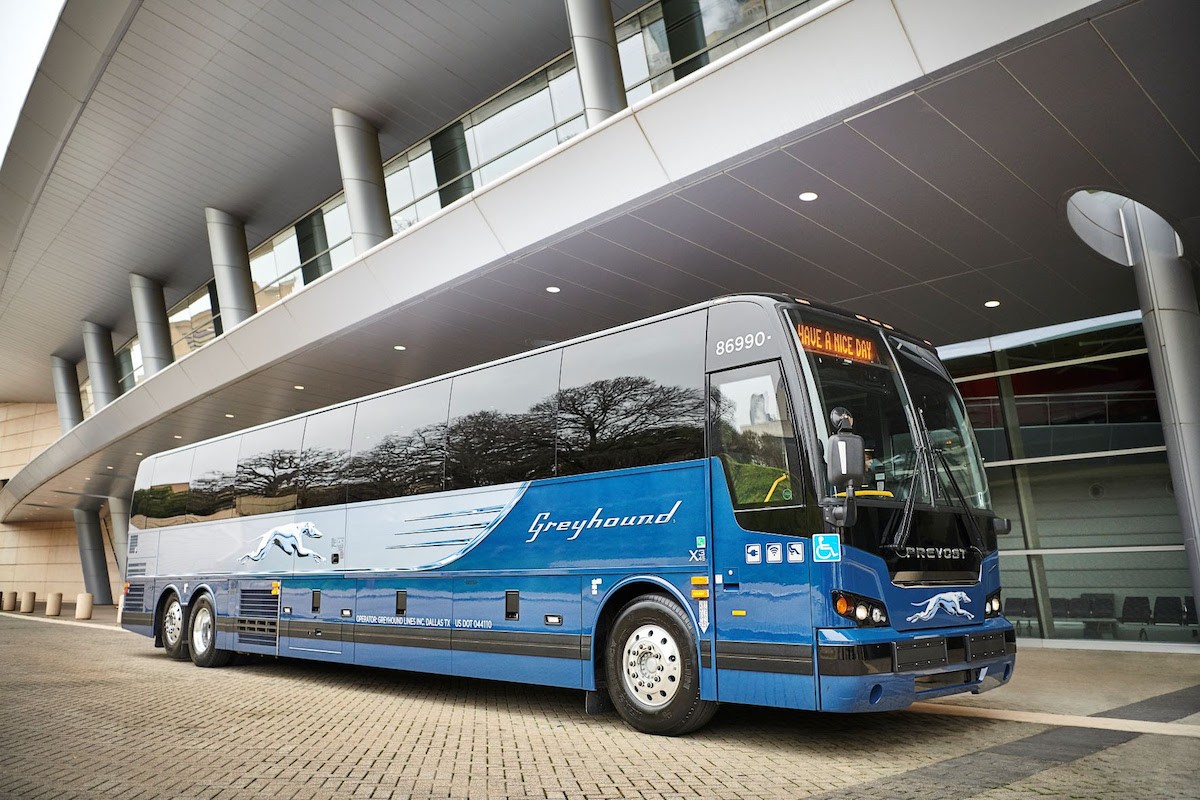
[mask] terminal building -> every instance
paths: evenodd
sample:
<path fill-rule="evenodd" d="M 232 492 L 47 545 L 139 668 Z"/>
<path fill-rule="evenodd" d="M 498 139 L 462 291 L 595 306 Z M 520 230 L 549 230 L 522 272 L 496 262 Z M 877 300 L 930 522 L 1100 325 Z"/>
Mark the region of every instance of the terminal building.
<path fill-rule="evenodd" d="M 1200 249 L 1199 5 L 1191 0 L 457 0 L 413 3 L 366 0 L 66 0 L 0 170 L 0 590 L 93 594 L 100 605 L 120 599 L 133 479 L 142 456 L 735 292 L 779 292 L 832 304 L 913 332 L 938 345 L 966 400 L 986 462 L 995 508 L 1014 524 L 1001 546 L 1006 611 L 1027 643 L 1199 651 L 1195 598 L 1200 595 L 1200 337 L 1194 254 Z"/>

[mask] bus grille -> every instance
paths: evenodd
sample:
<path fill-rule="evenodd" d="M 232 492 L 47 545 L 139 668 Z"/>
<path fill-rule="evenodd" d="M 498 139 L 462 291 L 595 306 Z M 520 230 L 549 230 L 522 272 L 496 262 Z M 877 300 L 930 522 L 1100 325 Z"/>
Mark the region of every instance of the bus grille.
<path fill-rule="evenodd" d="M 129 562 L 127 566 L 126 577 L 138 577 L 145 576 L 147 571 L 147 566 L 146 562 Z"/>
<path fill-rule="evenodd" d="M 125 592 L 124 609 L 130 611 L 140 612 L 144 610 L 145 585 L 141 584 L 130 584 Z"/>
<path fill-rule="evenodd" d="M 240 614 L 235 621 L 235 630 L 239 644 L 269 647 L 276 647 L 278 636 L 277 622 L 279 607 L 279 597 L 269 589 L 243 589 L 240 593 Z"/>

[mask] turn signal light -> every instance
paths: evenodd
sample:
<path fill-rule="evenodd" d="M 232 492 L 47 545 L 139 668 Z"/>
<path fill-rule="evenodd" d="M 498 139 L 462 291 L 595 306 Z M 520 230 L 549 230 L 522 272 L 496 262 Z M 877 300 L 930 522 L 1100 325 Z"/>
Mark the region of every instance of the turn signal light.
<path fill-rule="evenodd" d="M 865 627 L 878 627 L 887 625 L 888 621 L 886 609 L 882 601 L 848 592 L 837 590 L 832 592 L 833 608 L 838 615 L 853 620 L 859 625 Z"/>

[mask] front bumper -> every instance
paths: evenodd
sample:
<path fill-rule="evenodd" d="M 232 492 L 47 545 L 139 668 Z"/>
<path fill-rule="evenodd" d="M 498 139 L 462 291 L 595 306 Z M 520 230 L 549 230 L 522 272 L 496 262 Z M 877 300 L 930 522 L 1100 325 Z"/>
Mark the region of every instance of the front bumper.
<path fill-rule="evenodd" d="M 1008 682 L 1015 666 L 1015 631 L 1005 619 L 997 618 L 979 626 L 949 629 L 911 639 L 896 639 L 896 632 L 889 629 L 823 629 L 817 632 L 817 671 L 821 706 L 822 710 L 850 712 L 895 710 L 907 707 L 916 701 L 958 693 L 987 691 Z"/>

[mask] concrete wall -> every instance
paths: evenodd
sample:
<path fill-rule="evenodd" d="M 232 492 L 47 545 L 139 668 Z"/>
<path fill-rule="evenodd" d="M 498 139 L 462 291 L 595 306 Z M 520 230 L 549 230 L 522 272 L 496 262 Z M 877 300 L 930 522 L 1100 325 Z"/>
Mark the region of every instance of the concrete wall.
<path fill-rule="evenodd" d="M 75 527 L 69 511 L 63 511 L 60 519 L 12 524 L 0 524 L 0 590 L 35 591 L 41 601 L 51 592 L 62 592 L 66 602 L 73 602 L 76 595 L 84 590 L 83 579 Z M 0 479 L 6 480 L 61 436 L 54 404 L 0 403 Z M 120 577 L 112 549 L 106 517 L 102 517 L 110 580 L 114 598 L 120 596 Z"/>
<path fill-rule="evenodd" d="M 61 435 L 55 404 L 15 403 L 0 403 L 0 479 L 7 480 Z"/>

